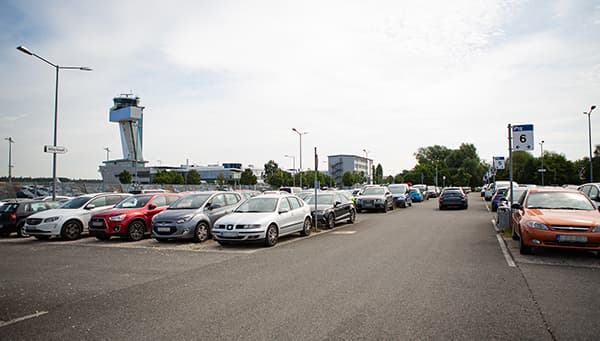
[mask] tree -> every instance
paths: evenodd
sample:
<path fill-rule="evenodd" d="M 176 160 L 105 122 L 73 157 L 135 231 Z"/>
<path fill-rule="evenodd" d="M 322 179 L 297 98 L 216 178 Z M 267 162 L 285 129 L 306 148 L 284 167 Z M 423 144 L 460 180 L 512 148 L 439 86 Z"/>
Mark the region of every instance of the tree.
<path fill-rule="evenodd" d="M 403 178 L 402 174 L 397 174 L 394 178 L 394 183 L 395 183 L 399 184 L 404 182 L 404 176 Z"/>
<path fill-rule="evenodd" d="M 201 177 L 199 173 L 195 170 L 190 170 L 187 174 L 187 184 L 196 185 L 200 184 L 201 182 Z"/>
<path fill-rule="evenodd" d="M 222 190 L 223 189 L 226 182 L 225 175 L 223 173 L 219 173 L 217 176 L 216 182 L 219 188 L 220 189 Z"/>
<path fill-rule="evenodd" d="M 131 173 L 126 170 L 124 170 L 118 174 L 118 177 L 121 184 L 130 184 L 132 181 L 132 177 Z"/>
<path fill-rule="evenodd" d="M 391 184 L 394 183 L 394 177 L 392 175 L 388 175 L 385 179 L 385 181 L 387 184 Z"/>
<path fill-rule="evenodd" d="M 342 177 L 342 182 L 343 186 L 348 187 L 350 187 L 354 185 L 355 184 L 355 180 L 354 173 L 350 171 L 345 171 Z"/>
<path fill-rule="evenodd" d="M 354 171 L 354 184 L 362 184 L 367 182 L 368 180 L 364 171 Z"/>
<path fill-rule="evenodd" d="M 374 174 L 374 183 L 377 184 L 383 184 L 383 169 L 381 165 L 382 164 L 377 164 Z"/>
<path fill-rule="evenodd" d="M 271 176 L 276 173 L 277 170 L 279 170 L 279 166 L 278 165 L 275 161 L 271 160 L 264 165 L 265 179 L 269 178 Z"/>
<path fill-rule="evenodd" d="M 243 185 L 253 185 L 257 184 L 257 178 L 254 174 L 251 169 L 247 168 L 242 173 L 240 179 L 240 184 Z"/>
<path fill-rule="evenodd" d="M 184 184 L 184 177 L 180 173 L 173 171 L 160 170 L 153 178 L 153 183 L 164 184 Z"/>

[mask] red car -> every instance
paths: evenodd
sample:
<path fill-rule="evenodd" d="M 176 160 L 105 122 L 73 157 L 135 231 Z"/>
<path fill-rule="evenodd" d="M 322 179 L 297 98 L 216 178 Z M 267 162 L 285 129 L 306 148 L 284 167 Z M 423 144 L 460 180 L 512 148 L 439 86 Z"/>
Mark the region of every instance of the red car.
<path fill-rule="evenodd" d="M 533 248 L 561 248 L 600 251 L 600 213 L 587 196 L 578 191 L 559 188 L 530 188 L 520 198 L 518 203 L 513 204 L 513 225 L 516 235 L 512 238 L 520 240 L 520 254 L 530 254 Z"/>
<path fill-rule="evenodd" d="M 98 240 L 107 240 L 114 236 L 119 236 L 127 239 L 131 241 L 137 241 L 142 239 L 144 235 L 150 233 L 151 223 L 153 216 L 165 210 L 168 206 L 179 198 L 181 194 L 160 193 L 155 194 L 140 194 L 129 197 L 119 203 L 113 208 L 96 213 L 91 218 L 89 224 L 89 230 L 91 235 L 95 235 Z"/>

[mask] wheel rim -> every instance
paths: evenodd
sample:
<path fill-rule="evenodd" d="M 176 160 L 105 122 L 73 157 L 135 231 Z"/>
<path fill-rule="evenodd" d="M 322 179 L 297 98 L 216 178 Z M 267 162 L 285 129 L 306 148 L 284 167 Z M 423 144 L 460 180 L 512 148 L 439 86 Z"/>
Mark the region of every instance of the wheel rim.
<path fill-rule="evenodd" d="M 310 232 L 311 226 L 310 221 L 307 219 L 305 219 L 304 226 L 304 230 L 306 234 L 309 232 Z"/>
<path fill-rule="evenodd" d="M 66 229 L 65 227 L 67 237 L 70 239 L 77 237 L 79 231 L 78 231 L 79 229 L 76 223 L 69 223 L 68 225 L 67 223 Z"/>
<path fill-rule="evenodd" d="M 272 227 L 269 227 L 268 234 L 267 238 L 268 238 L 270 244 L 274 244 L 276 242 L 277 238 L 277 232 L 275 227 L 274 226 L 270 226 Z"/>
<path fill-rule="evenodd" d="M 334 215 L 330 215 L 328 219 L 328 227 L 330 228 L 334 228 L 335 226 L 335 220 L 333 216 Z"/>
<path fill-rule="evenodd" d="M 353 210 L 351 210 L 350 217 L 350 221 L 353 222 L 355 221 L 356 212 Z"/>
<path fill-rule="evenodd" d="M 130 238 L 133 240 L 141 240 L 143 237 L 144 233 L 144 229 L 142 224 L 138 222 L 136 222 L 131 226 L 130 233 Z"/>
<path fill-rule="evenodd" d="M 29 236 L 26 231 L 25 228 L 25 224 L 21 224 L 20 228 L 19 226 L 20 235 L 23 237 L 27 237 Z"/>
<path fill-rule="evenodd" d="M 198 240 L 202 241 L 206 239 L 208 234 L 206 225 L 202 224 L 200 224 L 196 230 L 196 235 Z"/>

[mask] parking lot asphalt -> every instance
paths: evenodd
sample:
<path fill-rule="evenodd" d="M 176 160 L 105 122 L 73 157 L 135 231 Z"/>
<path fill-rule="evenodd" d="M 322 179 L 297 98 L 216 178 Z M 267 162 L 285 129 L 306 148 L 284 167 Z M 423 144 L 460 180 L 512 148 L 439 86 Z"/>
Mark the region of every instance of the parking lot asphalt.
<path fill-rule="evenodd" d="M 477 196 L 471 194 L 469 210 L 438 211 L 435 200 L 388 212 L 359 214 L 357 224 L 341 224 L 334 230 L 304 238 L 295 236 L 282 240 L 274 249 L 255 246 L 222 247 L 212 241 L 200 244 L 177 242 L 160 244 L 150 239 L 132 243 L 116 240 L 107 243 L 90 238 L 70 242 L 9 238 L 0 240 L 0 339 L 13 340 L 217 339 L 280 340 L 364 339 L 596 339 L 600 329 L 593 318 L 599 302 L 595 284 L 599 280 L 596 268 L 525 262 L 515 256 L 516 267 L 508 267 L 490 222 L 491 216 Z"/>

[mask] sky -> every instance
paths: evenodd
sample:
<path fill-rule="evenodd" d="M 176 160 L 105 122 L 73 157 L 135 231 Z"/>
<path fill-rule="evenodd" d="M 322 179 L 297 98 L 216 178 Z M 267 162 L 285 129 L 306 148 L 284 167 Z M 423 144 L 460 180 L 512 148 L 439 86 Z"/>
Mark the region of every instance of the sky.
<path fill-rule="evenodd" d="M 308 133 L 302 138 L 303 168 L 314 168 L 312 153 L 316 146 L 323 170 L 328 155 L 343 154 L 366 155 L 382 165 L 385 174 L 396 174 L 417 164 L 414 155 L 418 148 L 439 144 L 454 149 L 462 143 L 474 143 L 481 158 L 490 163 L 493 156 L 507 156 L 507 124 L 534 124 L 535 149 L 532 153 L 539 157 L 539 142 L 544 139 L 544 150 L 563 154 L 572 161 L 588 155 L 588 121 L 583 112 L 600 103 L 600 1 L 537 0 L 369 1 L 256 0 L 252 1 L 14 1 L 0 0 L 0 136 L 13 138 L 12 152 L 13 176 L 52 177 L 52 156 L 42 150 L 53 142 L 55 69 L 49 65 L 15 49 L 20 45 L 61 66 L 87 66 L 94 71 L 60 70 L 59 78 L 58 143 L 69 151 L 57 157 L 57 176 L 80 179 L 99 179 L 98 167 L 106 157 L 105 147 L 111 148 L 110 159 L 122 158 L 118 125 L 107 120 L 113 96 L 133 92 L 145 107 L 143 156 L 149 165 L 216 164 L 231 162 L 261 166 L 273 159 L 283 168 L 292 168 L 291 154 L 299 164 L 299 138 L 292 128 Z M 8 140 L 0 143 L 0 176 L 8 175 Z M 592 113 L 592 143 L 600 145 L 600 110 Z"/>

